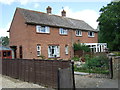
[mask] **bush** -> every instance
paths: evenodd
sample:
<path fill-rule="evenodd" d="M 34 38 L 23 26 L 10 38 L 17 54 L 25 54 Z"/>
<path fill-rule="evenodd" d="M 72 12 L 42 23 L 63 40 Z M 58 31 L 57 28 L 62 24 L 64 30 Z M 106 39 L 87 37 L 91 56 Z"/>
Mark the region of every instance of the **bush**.
<path fill-rule="evenodd" d="M 108 59 L 105 55 L 101 55 L 92 57 L 89 55 L 85 55 L 85 59 L 86 61 L 84 65 L 83 63 L 81 67 L 79 67 L 75 66 L 75 71 L 84 72 L 92 73 L 96 73 L 100 74 L 98 73 L 104 74 L 108 74 L 109 72 L 108 67 L 109 69 L 108 65 L 109 67 L 108 63 L 109 65 L 108 60 Z"/>
<path fill-rule="evenodd" d="M 40 55 L 39 57 L 44 60 L 45 60 L 45 56 L 44 55 Z"/>
<path fill-rule="evenodd" d="M 80 59 L 80 58 L 75 56 L 75 57 L 72 58 L 72 60 L 77 61 L 81 60 Z"/>
<path fill-rule="evenodd" d="M 90 67 L 102 67 L 106 66 L 107 68 L 108 64 L 108 58 L 106 56 L 102 55 L 98 56 L 96 56 L 92 58 L 89 57 L 91 56 L 87 56 L 85 57 L 87 66 Z"/>
<path fill-rule="evenodd" d="M 81 46 L 81 43 L 74 43 L 74 45 L 73 46 L 75 51 L 82 50 L 86 52 L 90 52 L 90 48 L 87 46 L 83 44 Z"/>

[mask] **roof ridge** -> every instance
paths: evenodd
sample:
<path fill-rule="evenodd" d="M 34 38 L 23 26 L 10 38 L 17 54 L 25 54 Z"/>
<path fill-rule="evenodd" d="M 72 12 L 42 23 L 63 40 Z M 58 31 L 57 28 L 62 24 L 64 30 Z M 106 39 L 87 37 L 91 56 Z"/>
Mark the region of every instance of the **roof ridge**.
<path fill-rule="evenodd" d="M 74 20 L 81 21 L 85 22 L 82 20 L 73 18 L 60 16 L 61 15 L 52 14 L 48 14 L 44 12 L 37 11 L 28 9 L 24 9 L 24 8 L 17 7 L 17 9 L 20 9 L 29 11 L 39 13 L 45 14 L 51 16 L 52 15 L 53 16 L 57 16 L 63 18 L 73 19 Z"/>
<path fill-rule="evenodd" d="M 20 9 L 28 11 L 40 13 L 44 13 L 44 12 L 37 11 L 28 9 L 21 8 L 17 7 L 17 9 Z M 45 14 L 46 14 L 47 13 L 45 13 Z"/>

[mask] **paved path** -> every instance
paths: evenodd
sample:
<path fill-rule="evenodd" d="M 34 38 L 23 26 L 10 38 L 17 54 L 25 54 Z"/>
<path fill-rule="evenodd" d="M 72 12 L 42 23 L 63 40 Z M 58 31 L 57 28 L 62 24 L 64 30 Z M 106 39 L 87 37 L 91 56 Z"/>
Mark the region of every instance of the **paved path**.
<path fill-rule="evenodd" d="M 76 85 L 76 88 L 118 88 L 118 80 L 109 79 L 105 78 L 91 78 L 87 76 L 75 75 L 75 79 L 76 83 L 75 81 Z"/>
<path fill-rule="evenodd" d="M 1 76 L 0 74 L 0 80 L 2 77 L 2 88 L 44 88 L 46 90 L 47 89 L 48 90 L 52 90 L 47 88 L 46 88 L 37 84 L 30 83 L 21 81 L 17 79 L 14 79 L 10 77 L 6 76 Z"/>

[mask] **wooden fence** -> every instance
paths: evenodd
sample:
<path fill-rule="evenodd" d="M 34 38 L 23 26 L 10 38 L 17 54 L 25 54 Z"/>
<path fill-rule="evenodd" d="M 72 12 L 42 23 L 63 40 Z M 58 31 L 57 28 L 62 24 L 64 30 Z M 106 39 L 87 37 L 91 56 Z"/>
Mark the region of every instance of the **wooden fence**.
<path fill-rule="evenodd" d="M 5 75 L 9 76 L 13 78 L 20 79 L 20 80 L 34 83 L 50 87 L 55 88 L 57 87 L 57 76 L 58 68 L 65 69 L 65 68 L 69 68 L 70 66 L 71 61 L 55 60 L 46 60 L 30 59 L 6 59 L 2 60 L 2 74 Z"/>

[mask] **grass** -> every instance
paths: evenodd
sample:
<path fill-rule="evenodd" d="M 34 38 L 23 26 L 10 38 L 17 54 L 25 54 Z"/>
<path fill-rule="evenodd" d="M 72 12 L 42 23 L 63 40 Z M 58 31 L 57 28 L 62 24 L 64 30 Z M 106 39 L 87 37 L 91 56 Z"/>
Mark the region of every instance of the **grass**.
<path fill-rule="evenodd" d="M 97 68 L 93 68 L 81 67 L 76 67 L 75 65 L 74 70 L 80 72 L 91 73 L 104 74 L 109 74 L 109 70 L 107 69 L 101 68 L 95 67 Z"/>

